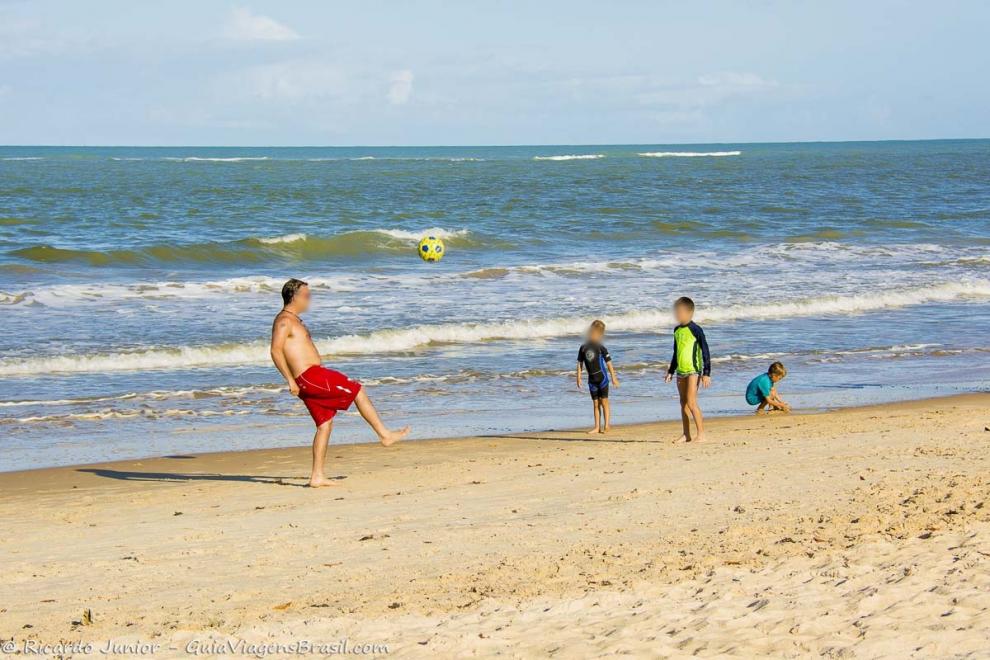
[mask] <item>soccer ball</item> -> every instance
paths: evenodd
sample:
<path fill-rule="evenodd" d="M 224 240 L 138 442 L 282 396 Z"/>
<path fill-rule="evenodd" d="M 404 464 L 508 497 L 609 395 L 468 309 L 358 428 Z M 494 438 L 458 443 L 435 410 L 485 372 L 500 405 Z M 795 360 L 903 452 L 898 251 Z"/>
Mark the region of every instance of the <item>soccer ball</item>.
<path fill-rule="evenodd" d="M 422 260 L 429 262 L 439 262 L 445 254 L 445 247 L 443 242 L 439 237 L 433 236 L 426 236 L 418 243 L 418 253 Z"/>

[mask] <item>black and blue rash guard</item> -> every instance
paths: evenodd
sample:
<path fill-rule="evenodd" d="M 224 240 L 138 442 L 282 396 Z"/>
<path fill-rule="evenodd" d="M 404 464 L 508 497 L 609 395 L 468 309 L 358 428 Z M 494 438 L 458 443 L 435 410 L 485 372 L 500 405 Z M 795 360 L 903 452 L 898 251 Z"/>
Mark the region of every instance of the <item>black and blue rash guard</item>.
<path fill-rule="evenodd" d="M 587 374 L 589 384 L 602 385 L 607 385 L 609 381 L 608 373 L 606 363 L 612 360 L 606 346 L 592 342 L 587 342 L 580 347 L 577 359 L 579 363 L 583 363 Z"/>

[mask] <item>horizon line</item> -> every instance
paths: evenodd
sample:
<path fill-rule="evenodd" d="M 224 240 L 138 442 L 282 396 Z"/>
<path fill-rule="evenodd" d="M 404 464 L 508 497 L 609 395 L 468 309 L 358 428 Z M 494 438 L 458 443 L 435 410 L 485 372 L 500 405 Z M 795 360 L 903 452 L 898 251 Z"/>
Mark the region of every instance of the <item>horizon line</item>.
<path fill-rule="evenodd" d="M 753 141 L 675 142 L 571 143 L 439 144 L 382 144 L 378 145 L 364 144 L 183 144 L 56 144 L 52 143 L 18 144 L 0 144 L 0 148 L 246 148 L 269 149 L 293 149 L 316 148 L 341 149 L 347 148 L 358 149 L 442 148 L 516 148 L 539 147 L 603 147 L 746 145 L 819 144 L 882 143 L 892 142 L 977 141 L 990 140 L 990 137 L 940 137 L 936 138 L 890 138 L 791 140 Z"/>

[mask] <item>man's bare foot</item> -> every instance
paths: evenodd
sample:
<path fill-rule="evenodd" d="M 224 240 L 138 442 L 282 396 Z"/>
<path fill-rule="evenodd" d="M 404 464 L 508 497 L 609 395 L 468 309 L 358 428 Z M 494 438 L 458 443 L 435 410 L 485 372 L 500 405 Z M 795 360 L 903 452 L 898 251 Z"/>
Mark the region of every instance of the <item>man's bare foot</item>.
<path fill-rule="evenodd" d="M 380 443 L 384 446 L 391 446 L 409 434 L 410 430 L 411 430 L 409 426 L 403 428 L 396 431 L 389 431 L 380 438 Z"/>
<path fill-rule="evenodd" d="M 686 435 L 682 435 L 674 441 L 674 444 L 677 444 L 691 442 L 691 437 Z"/>
<path fill-rule="evenodd" d="M 311 478 L 307 485 L 312 488 L 325 487 L 337 486 L 337 484 L 323 476 L 318 477 L 311 477 Z"/>

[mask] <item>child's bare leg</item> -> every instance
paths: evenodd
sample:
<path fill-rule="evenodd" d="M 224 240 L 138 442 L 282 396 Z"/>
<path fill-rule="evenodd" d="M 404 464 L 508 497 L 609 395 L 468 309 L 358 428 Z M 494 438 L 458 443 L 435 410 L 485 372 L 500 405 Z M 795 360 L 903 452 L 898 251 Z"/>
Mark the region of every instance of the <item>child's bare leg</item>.
<path fill-rule="evenodd" d="M 321 487 L 335 485 L 325 477 L 324 466 L 327 450 L 328 442 L 332 429 L 332 421 L 328 421 L 318 427 L 313 440 L 312 455 L 313 459 L 311 475 L 308 485 L 311 487 Z"/>
<path fill-rule="evenodd" d="M 682 420 L 682 435 L 674 442 L 691 442 L 691 431 L 689 413 L 690 411 L 687 405 L 687 395 L 688 379 L 678 377 L 677 382 L 680 404 Z"/>
<path fill-rule="evenodd" d="M 377 434 L 382 445 L 389 446 L 400 440 L 408 434 L 410 430 L 409 425 L 397 431 L 393 431 L 387 428 L 381 420 L 375 408 L 366 394 L 363 386 L 355 399 L 358 410 L 362 416 Z"/>
<path fill-rule="evenodd" d="M 600 417 L 599 399 L 592 399 L 593 406 L 594 422 L 594 427 L 588 431 L 588 434 L 595 434 L 601 432 Z"/>
<path fill-rule="evenodd" d="M 698 390 L 700 379 L 699 375 L 691 375 L 684 381 L 687 381 L 686 392 L 686 407 L 694 419 L 697 432 L 695 442 L 702 442 L 705 438 L 704 434 L 703 417 L 697 398 Z"/>
<path fill-rule="evenodd" d="M 758 414 L 765 412 L 768 405 L 768 399 L 763 399 L 757 407 L 755 411 L 757 415 Z"/>
<path fill-rule="evenodd" d="M 611 429 L 610 418 L 610 404 L 608 398 L 601 398 L 601 402 L 603 421 L 603 432 L 607 431 Z"/>

